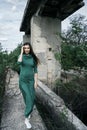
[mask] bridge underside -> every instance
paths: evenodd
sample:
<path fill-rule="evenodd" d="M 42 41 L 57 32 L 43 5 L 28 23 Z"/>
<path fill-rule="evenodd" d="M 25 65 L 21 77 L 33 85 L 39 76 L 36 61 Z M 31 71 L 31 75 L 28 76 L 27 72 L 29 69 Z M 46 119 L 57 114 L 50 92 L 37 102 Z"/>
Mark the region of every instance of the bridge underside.
<path fill-rule="evenodd" d="M 44 16 L 55 18 L 57 18 L 61 20 L 61 21 L 68 17 L 70 15 L 83 6 L 84 6 L 84 4 L 83 0 L 28 0 L 27 5 L 25 9 L 24 16 L 21 24 L 20 31 L 24 31 L 26 35 L 27 34 L 30 34 L 30 23 L 31 17 L 35 14 L 41 16 L 41 17 Z"/>

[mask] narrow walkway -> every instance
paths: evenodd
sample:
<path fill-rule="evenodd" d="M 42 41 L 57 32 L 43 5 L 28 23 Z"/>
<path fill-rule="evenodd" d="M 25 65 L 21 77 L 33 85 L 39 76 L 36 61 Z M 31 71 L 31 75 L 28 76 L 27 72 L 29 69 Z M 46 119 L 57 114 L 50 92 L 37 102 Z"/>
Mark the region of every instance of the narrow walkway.
<path fill-rule="evenodd" d="M 21 92 L 20 91 L 18 85 L 18 76 L 19 78 L 18 74 L 11 70 L 9 70 L 7 75 L 5 93 L 3 107 L 3 111 L 1 123 L 1 130 L 26 130 L 26 127 L 24 123 L 24 106 L 25 108 Z M 43 122 L 37 110 L 36 106 L 34 106 L 34 109 L 32 113 L 30 121 L 32 125 L 32 129 L 30 130 L 47 130 L 44 123 Z"/>

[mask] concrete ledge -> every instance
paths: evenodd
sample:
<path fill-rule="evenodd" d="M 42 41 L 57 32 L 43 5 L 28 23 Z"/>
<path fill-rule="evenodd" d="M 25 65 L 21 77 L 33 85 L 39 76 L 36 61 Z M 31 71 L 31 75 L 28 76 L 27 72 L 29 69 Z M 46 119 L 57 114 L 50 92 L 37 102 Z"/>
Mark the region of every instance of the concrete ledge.
<path fill-rule="evenodd" d="M 18 74 L 15 72 L 11 70 L 9 70 L 7 75 L 6 84 L 6 89 L 4 98 L 3 103 L 3 112 L 1 122 L 0 130 L 26 130 L 26 127 L 24 121 L 25 120 L 24 113 L 24 109 L 25 107 L 22 95 L 20 92 L 18 85 Z M 33 111 L 34 112 L 32 112 L 30 120 L 32 127 L 32 129 L 30 130 L 47 130 L 43 121 L 40 116 L 36 107 L 35 105 Z"/>
<path fill-rule="evenodd" d="M 21 95 L 19 97 L 15 98 L 16 97 L 11 97 L 9 98 L 5 96 L 4 99 L 3 109 L 3 113 L 1 123 L 1 130 L 26 130 L 26 127 L 24 123 L 24 114 L 23 116 L 24 110 L 24 105 Z M 31 115 L 30 121 L 32 125 L 32 130 L 47 130 L 37 110 L 36 106 L 35 106 L 33 111 Z"/>
<path fill-rule="evenodd" d="M 26 127 L 24 123 L 24 114 L 23 116 L 24 110 L 24 105 L 21 95 L 19 97 L 15 98 L 16 97 L 11 97 L 9 98 L 5 96 L 4 99 L 3 109 L 3 113 L 1 123 L 1 130 L 26 130 Z M 30 130 L 47 130 L 37 110 L 36 106 L 35 105 L 33 111 L 31 115 L 30 121 L 32 125 L 32 129 Z"/>
<path fill-rule="evenodd" d="M 53 92 L 45 85 L 42 82 L 38 81 L 38 86 L 39 86 L 36 90 L 36 95 L 38 100 L 41 101 L 42 104 L 46 107 L 48 111 L 51 115 L 53 119 L 58 126 L 60 125 L 62 128 L 62 125 L 65 129 L 63 130 L 87 130 L 87 128 L 80 119 L 77 118 L 65 105 L 63 100 Z"/>

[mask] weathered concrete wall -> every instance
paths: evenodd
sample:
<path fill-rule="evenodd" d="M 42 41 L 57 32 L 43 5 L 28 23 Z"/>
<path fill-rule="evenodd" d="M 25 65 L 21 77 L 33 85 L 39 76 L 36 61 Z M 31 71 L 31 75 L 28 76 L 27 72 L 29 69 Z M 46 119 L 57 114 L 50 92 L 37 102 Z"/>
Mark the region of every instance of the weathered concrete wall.
<path fill-rule="evenodd" d="M 40 87 L 38 87 L 36 92 L 37 98 L 44 106 L 52 117 L 55 122 L 58 126 L 59 128 L 60 126 L 61 130 L 87 130 L 87 128 L 80 119 L 77 118 L 65 105 L 63 100 L 53 92 L 45 85 L 42 82 L 38 81 L 38 86 Z"/>
<path fill-rule="evenodd" d="M 19 89 L 18 83 L 19 77 L 17 73 L 9 69 L 6 80 L 5 94 L 3 102 L 4 102 L 3 105 L 3 112 L 1 122 L 0 130 L 26 130 L 26 127 L 24 123 L 25 118 L 24 115 L 24 109 L 25 107 L 22 95 Z M 37 110 L 36 106 L 35 105 L 33 111 L 31 115 L 30 121 L 32 125 L 32 129 L 35 130 L 47 130 L 44 123 Z"/>
<path fill-rule="evenodd" d="M 31 20 L 31 43 L 33 46 L 33 48 L 35 52 L 38 56 L 40 58 L 41 64 L 41 66 L 40 64 L 38 68 L 39 70 L 38 75 L 39 79 L 48 83 L 50 83 L 50 87 L 51 85 L 51 83 L 54 82 L 55 79 L 60 77 L 60 74 L 61 66 L 59 62 L 55 60 L 54 53 L 59 52 L 59 54 L 61 50 L 60 47 L 60 39 L 58 35 L 59 32 L 60 34 L 61 28 L 61 21 L 55 18 L 56 19 L 45 17 L 33 16 Z"/>

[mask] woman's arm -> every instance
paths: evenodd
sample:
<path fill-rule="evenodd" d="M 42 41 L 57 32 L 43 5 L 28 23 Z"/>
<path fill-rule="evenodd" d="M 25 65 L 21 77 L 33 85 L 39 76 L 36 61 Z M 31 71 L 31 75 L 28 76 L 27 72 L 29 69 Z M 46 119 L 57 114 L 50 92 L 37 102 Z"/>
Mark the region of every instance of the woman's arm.
<path fill-rule="evenodd" d="M 22 62 L 22 53 L 21 53 L 18 58 L 18 62 Z"/>
<path fill-rule="evenodd" d="M 34 67 L 34 81 L 35 79 L 34 87 L 37 88 L 38 82 L 38 75 L 37 64 L 35 62 Z"/>
<path fill-rule="evenodd" d="M 17 64 L 21 65 L 22 63 L 23 50 L 23 45 L 21 48 L 21 52 L 18 58 L 17 63 Z"/>
<path fill-rule="evenodd" d="M 20 64 L 22 63 L 22 59 L 23 51 L 23 46 L 22 46 L 20 55 L 19 55 L 17 63 Z"/>
<path fill-rule="evenodd" d="M 38 73 L 35 73 L 34 76 L 35 84 L 34 82 L 34 87 L 37 88 L 38 82 Z"/>

